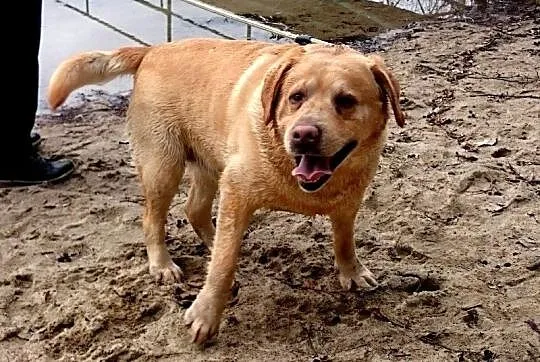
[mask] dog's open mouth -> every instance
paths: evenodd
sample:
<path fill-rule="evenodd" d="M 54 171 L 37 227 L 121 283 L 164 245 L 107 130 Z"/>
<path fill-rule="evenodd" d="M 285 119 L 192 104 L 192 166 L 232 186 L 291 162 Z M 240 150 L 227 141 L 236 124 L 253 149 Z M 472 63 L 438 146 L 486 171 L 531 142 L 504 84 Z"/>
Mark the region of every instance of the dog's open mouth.
<path fill-rule="evenodd" d="M 336 169 L 347 157 L 354 149 L 357 145 L 357 141 L 351 141 L 346 144 L 337 152 L 333 156 L 325 157 L 318 155 L 303 154 L 295 156 L 296 166 L 292 171 L 292 175 L 297 178 L 299 185 L 304 191 L 313 192 L 318 190 L 331 178 L 332 174 Z"/>

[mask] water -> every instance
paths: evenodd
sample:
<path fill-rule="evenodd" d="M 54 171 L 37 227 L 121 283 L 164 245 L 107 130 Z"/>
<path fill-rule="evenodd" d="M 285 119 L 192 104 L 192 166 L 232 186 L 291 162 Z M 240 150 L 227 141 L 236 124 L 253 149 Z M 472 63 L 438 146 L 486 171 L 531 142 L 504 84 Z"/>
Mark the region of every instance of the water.
<path fill-rule="evenodd" d="M 458 9 L 465 6 L 470 6 L 474 2 L 470 0 L 456 0 L 452 1 L 438 0 L 371 0 L 377 2 L 407 10 L 414 12 L 418 14 L 427 15 L 443 13 Z"/>

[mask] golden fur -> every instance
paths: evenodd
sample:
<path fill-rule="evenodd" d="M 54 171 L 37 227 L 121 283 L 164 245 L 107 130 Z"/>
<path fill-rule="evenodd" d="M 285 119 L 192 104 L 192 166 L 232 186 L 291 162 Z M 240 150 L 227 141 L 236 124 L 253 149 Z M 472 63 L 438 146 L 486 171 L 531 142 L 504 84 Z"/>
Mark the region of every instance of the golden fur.
<path fill-rule="evenodd" d="M 181 279 L 181 270 L 173 262 L 164 243 L 164 227 L 170 204 L 186 168 L 191 177 L 191 187 L 186 207 L 186 214 L 196 233 L 212 250 L 205 284 L 195 301 L 185 314 L 185 322 L 190 325 L 194 343 L 203 343 L 217 333 L 220 320 L 233 280 L 242 237 L 254 212 L 261 208 L 284 210 L 310 215 L 329 215 L 332 224 L 335 259 L 343 288 L 375 286 L 374 275 L 358 261 L 354 246 L 353 226 L 364 192 L 374 176 L 386 136 L 386 123 L 391 109 L 398 124 L 403 127 L 404 117 L 399 106 L 399 85 L 379 56 L 365 56 L 347 47 L 314 45 L 302 46 L 292 44 L 280 45 L 251 41 L 192 39 L 149 47 L 122 48 L 112 52 L 91 52 L 78 55 L 62 63 L 52 77 L 49 89 L 49 101 L 53 108 L 60 106 L 74 89 L 86 84 L 104 82 L 122 74 L 134 74 L 134 86 L 127 117 L 133 151 L 145 197 L 144 230 L 151 273 L 161 280 L 172 281 Z M 315 192 L 308 192 L 291 173 L 295 167 L 295 152 L 291 147 L 291 136 L 300 124 L 309 124 L 321 130 L 320 154 L 329 160 L 352 139 L 356 146 L 333 172 L 329 180 Z M 220 193 L 216 231 L 211 221 L 211 205 L 219 186 Z"/>

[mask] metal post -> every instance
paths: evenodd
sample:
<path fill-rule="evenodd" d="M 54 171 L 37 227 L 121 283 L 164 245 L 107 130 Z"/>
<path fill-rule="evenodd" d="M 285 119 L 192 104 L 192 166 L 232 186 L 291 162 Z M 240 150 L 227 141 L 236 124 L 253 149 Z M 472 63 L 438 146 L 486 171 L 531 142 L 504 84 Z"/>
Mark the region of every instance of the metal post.
<path fill-rule="evenodd" d="M 172 0 L 167 0 L 167 42 L 173 41 L 172 40 Z"/>
<path fill-rule="evenodd" d="M 423 15 L 426 15 L 426 13 L 424 9 L 421 1 L 419 0 L 417 1 L 420 8 L 420 11 L 421 9 Z"/>
<path fill-rule="evenodd" d="M 85 4 L 86 6 L 86 13 L 89 14 L 90 14 L 89 4 L 89 0 L 86 0 Z"/>
<path fill-rule="evenodd" d="M 252 38 L 252 26 L 248 24 L 246 26 L 246 40 L 251 40 Z"/>

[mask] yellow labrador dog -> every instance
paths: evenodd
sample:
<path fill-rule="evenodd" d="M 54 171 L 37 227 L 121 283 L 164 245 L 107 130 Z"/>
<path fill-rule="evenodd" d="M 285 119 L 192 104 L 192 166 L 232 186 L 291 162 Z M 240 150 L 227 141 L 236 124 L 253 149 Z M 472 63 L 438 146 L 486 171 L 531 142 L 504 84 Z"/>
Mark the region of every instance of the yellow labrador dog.
<path fill-rule="evenodd" d="M 172 282 L 181 278 L 182 272 L 172 260 L 164 243 L 164 228 L 169 207 L 185 171 L 191 175 L 191 186 L 186 206 L 186 214 L 195 232 L 212 250 L 205 285 L 184 317 L 191 330 L 194 342 L 201 344 L 216 334 L 234 277 L 242 237 L 254 212 L 261 208 L 283 210 L 309 215 L 329 215 L 333 230 L 333 245 L 340 283 L 345 289 L 376 286 L 376 281 L 372 273 L 358 261 L 355 250 L 353 225 L 365 191 L 374 176 L 385 140 L 390 108 L 399 126 L 403 126 L 405 117 L 399 106 L 399 85 L 379 56 L 365 56 L 347 47 L 317 45 L 275 44 L 251 41 L 192 39 L 148 47 L 129 47 L 110 52 L 98 51 L 80 54 L 62 63 L 51 78 L 48 96 L 53 110 L 61 105 L 73 90 L 87 84 L 104 82 L 123 74 L 134 74 L 134 87 L 128 112 L 128 124 L 134 156 L 145 196 L 144 229 L 150 272 L 159 279 Z M 211 205 L 219 187 L 217 231 L 211 221 Z"/>

